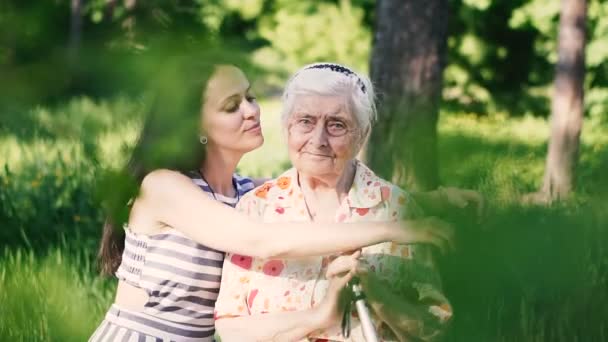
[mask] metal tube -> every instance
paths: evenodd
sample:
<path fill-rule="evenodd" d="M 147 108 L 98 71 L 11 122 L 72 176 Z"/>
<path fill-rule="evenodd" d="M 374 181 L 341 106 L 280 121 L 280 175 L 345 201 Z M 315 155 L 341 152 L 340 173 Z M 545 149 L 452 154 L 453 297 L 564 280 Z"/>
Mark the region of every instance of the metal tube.
<path fill-rule="evenodd" d="M 375 328 L 368 308 L 365 302 L 365 297 L 363 293 L 362 288 L 357 279 L 353 279 L 352 285 L 352 289 L 354 296 L 355 304 L 360 322 L 364 338 L 365 338 L 366 342 L 380 342 Z"/>

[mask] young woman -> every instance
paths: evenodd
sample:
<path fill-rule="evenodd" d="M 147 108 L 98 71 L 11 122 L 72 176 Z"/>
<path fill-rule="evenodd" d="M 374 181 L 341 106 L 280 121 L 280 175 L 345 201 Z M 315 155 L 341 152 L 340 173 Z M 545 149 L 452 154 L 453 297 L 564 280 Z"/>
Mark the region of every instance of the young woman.
<path fill-rule="evenodd" d="M 111 178 L 116 192 L 109 194 L 109 218 L 105 227 L 100 250 L 103 271 L 108 274 L 115 273 L 119 280 L 115 301 L 101 324 L 92 336 L 90 341 L 136 341 L 141 340 L 212 341 L 214 334 L 214 306 L 219 290 L 224 252 L 264 258 L 313 256 L 351 250 L 385 241 L 400 243 L 429 243 L 444 248 L 451 238 L 450 226 L 439 220 L 403 221 L 399 223 L 370 223 L 332 224 L 299 223 L 261 224 L 235 212 L 232 208 L 246 192 L 254 188 L 254 181 L 234 173 L 241 156 L 264 143 L 260 123 L 260 110 L 251 91 L 249 82 L 241 70 L 231 65 L 193 67 L 188 63 L 177 63 L 164 78 L 126 172 L 120 177 Z M 337 297 L 329 293 L 326 301 L 318 306 L 318 319 L 323 320 L 336 317 Z M 331 287 L 338 292 L 347 279 L 341 278 Z M 129 198 L 134 198 L 127 213 L 121 211 Z M 127 222 L 123 230 L 114 226 L 120 222 Z"/>

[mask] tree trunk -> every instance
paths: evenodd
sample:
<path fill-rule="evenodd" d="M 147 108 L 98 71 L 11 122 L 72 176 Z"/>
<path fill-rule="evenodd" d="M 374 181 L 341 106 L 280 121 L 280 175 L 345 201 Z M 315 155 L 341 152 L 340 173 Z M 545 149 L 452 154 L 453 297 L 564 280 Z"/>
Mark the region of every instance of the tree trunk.
<path fill-rule="evenodd" d="M 371 62 L 371 77 L 379 97 L 379 111 L 378 122 L 371 135 L 366 151 L 366 159 L 372 168 L 384 178 L 391 179 L 394 183 L 407 186 L 413 190 L 427 190 L 435 188 L 439 184 L 436 130 L 446 52 L 448 5 L 447 0 L 378 0 L 376 26 Z"/>
<path fill-rule="evenodd" d="M 115 9 L 117 4 L 117 0 L 105 0 L 104 19 L 105 20 L 109 22 L 111 22 L 114 16 Z"/>
<path fill-rule="evenodd" d="M 584 94 L 583 85 L 585 68 L 584 64 L 585 50 L 585 29 L 587 5 L 586 0 L 562 0 L 558 42 L 558 57 L 552 102 L 551 133 L 546 164 L 546 168 L 541 193 L 548 201 L 558 200 L 566 197 L 573 188 L 575 169 L 577 163 L 584 109 Z"/>
<path fill-rule="evenodd" d="M 75 56 L 77 55 L 80 48 L 82 36 L 82 16 L 83 4 L 84 0 L 71 0 L 70 30 L 69 37 L 69 45 L 72 55 Z"/>
<path fill-rule="evenodd" d="M 136 6 L 136 0 L 124 0 L 125 10 L 129 13 L 125 20 L 123 21 L 122 26 L 125 30 L 127 39 L 129 42 L 133 43 L 135 39 L 135 15 L 133 12 Z"/>

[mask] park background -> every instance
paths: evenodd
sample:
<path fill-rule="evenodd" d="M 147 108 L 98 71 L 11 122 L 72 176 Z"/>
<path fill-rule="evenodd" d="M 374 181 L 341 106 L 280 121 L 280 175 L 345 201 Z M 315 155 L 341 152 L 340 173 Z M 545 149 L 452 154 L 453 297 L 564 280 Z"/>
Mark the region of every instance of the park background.
<path fill-rule="evenodd" d="M 250 75 L 262 109 L 262 123 L 266 139 L 264 147 L 247 155 L 238 170 L 249 176 L 273 176 L 289 166 L 279 125 L 280 91 L 290 74 L 306 63 L 333 60 L 367 73 L 394 67 L 420 53 L 432 68 L 412 73 L 393 72 L 407 97 L 390 108 L 388 98 L 400 97 L 398 91 L 381 96 L 379 134 L 370 144 L 372 166 L 404 187 L 432 188 L 440 184 L 475 189 L 488 197 L 487 215 L 480 224 L 463 212 L 447 217 L 457 225 L 457 250 L 439 260 L 447 294 L 454 306 L 455 318 L 445 340 L 454 341 L 608 341 L 608 253 L 608 2 L 599 0 L 331 0 L 309 1 L 269 0 L 70 0 L 23 1 L 5 0 L 0 3 L 0 319 L 0 341 L 83 341 L 94 331 L 113 299 L 115 280 L 98 276 L 96 254 L 104 218 L 100 200 L 115 189 L 98 187 L 102 175 L 123 166 L 136 139 L 149 99 L 145 89 L 158 78 L 164 62 L 185 54 L 206 60 L 235 60 Z M 571 169 L 572 190 L 557 197 L 542 191 L 551 126 L 550 118 L 559 53 L 558 34 L 563 3 L 586 3 L 584 54 L 584 107 L 580 140 Z M 374 37 L 380 29 L 411 38 L 391 57 Z M 422 150 L 426 170 L 408 170 L 410 158 L 419 158 Z M 419 77 L 428 87 L 412 88 L 408 78 Z M 416 98 L 430 99 L 426 106 L 416 107 Z M 391 6 L 402 9 L 386 15 Z M 432 132 L 423 137 L 410 132 Z"/>

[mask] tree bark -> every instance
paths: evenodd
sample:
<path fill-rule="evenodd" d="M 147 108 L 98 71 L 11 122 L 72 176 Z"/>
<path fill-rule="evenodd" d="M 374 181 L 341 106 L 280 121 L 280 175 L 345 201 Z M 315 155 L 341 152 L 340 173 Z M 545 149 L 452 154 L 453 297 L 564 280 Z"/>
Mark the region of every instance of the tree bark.
<path fill-rule="evenodd" d="M 111 22 L 113 18 L 115 9 L 117 4 L 117 0 L 105 0 L 104 16 L 104 20 Z"/>
<path fill-rule="evenodd" d="M 378 0 L 376 11 L 376 25 L 370 69 L 372 79 L 379 97 L 378 123 L 372 132 L 366 150 L 366 159 L 370 166 L 383 177 L 414 190 L 431 190 L 439 184 L 437 153 L 437 134 L 436 130 L 445 62 L 447 34 L 448 4 L 447 0 Z"/>
<path fill-rule="evenodd" d="M 133 43 L 135 39 L 135 26 L 136 20 L 134 12 L 137 2 L 137 0 L 124 0 L 125 10 L 129 13 L 125 20 L 123 21 L 122 26 L 125 29 L 127 40 Z"/>
<path fill-rule="evenodd" d="M 586 0 L 562 0 L 559 29 L 558 46 L 558 59 L 554 84 L 554 90 L 552 102 L 551 131 L 543 185 L 540 193 L 550 201 L 562 199 L 567 196 L 574 186 L 575 167 L 578 161 L 578 156 L 584 111 L 584 88 L 585 58 L 585 29 L 587 6 Z"/>
<path fill-rule="evenodd" d="M 82 16 L 83 4 L 84 0 L 71 0 L 70 30 L 69 37 L 69 46 L 71 50 L 73 55 L 77 55 L 81 44 L 82 36 Z"/>

